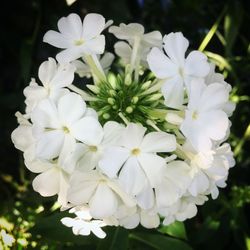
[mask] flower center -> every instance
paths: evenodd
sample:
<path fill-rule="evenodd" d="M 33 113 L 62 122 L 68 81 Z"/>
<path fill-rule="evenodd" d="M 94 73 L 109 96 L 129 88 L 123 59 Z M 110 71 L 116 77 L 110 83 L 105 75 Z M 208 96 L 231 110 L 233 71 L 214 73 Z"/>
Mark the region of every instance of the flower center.
<path fill-rule="evenodd" d="M 140 153 L 141 152 L 139 148 L 135 148 L 131 150 L 131 154 L 135 156 L 138 156 Z"/>
<path fill-rule="evenodd" d="M 80 40 L 75 40 L 74 43 L 76 46 L 79 46 L 83 44 L 84 42 L 84 40 L 82 39 L 78 39 Z"/>
<path fill-rule="evenodd" d="M 195 110 L 192 114 L 192 118 L 193 120 L 197 120 L 198 116 L 198 112 L 196 111 Z"/>
<path fill-rule="evenodd" d="M 183 68 L 179 68 L 179 71 L 178 69 L 180 76 L 181 74 L 182 79 L 184 76 L 184 72 Z"/>
<path fill-rule="evenodd" d="M 97 152 L 98 149 L 97 146 L 95 146 L 91 145 L 90 147 L 89 145 L 89 150 L 92 152 Z"/>
<path fill-rule="evenodd" d="M 62 129 L 65 134 L 66 134 L 70 133 L 70 129 L 69 131 L 68 127 L 64 126 L 63 127 Z"/>

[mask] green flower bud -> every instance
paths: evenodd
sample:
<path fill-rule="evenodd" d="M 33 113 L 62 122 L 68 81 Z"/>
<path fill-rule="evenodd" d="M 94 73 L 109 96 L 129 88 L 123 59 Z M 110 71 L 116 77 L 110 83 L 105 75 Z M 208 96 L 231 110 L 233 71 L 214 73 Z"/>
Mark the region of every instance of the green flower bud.
<path fill-rule="evenodd" d="M 93 93 L 98 94 L 100 91 L 99 87 L 98 87 L 95 85 L 88 84 L 85 86 L 93 92 Z"/>
<path fill-rule="evenodd" d="M 139 97 L 138 96 L 134 96 L 132 99 L 132 103 L 135 104 L 139 101 Z"/>
<path fill-rule="evenodd" d="M 130 106 L 129 105 L 126 109 L 126 113 L 132 113 L 133 112 L 133 108 Z"/>
<path fill-rule="evenodd" d="M 108 113 L 104 113 L 103 116 L 104 119 L 107 120 L 111 117 L 110 116 Z"/>
<path fill-rule="evenodd" d="M 114 105 L 115 103 L 115 99 L 110 97 L 107 99 L 109 104 Z"/>
<path fill-rule="evenodd" d="M 144 82 L 141 87 L 142 90 L 145 90 L 149 88 L 152 82 L 152 81 L 149 80 L 149 81 Z"/>

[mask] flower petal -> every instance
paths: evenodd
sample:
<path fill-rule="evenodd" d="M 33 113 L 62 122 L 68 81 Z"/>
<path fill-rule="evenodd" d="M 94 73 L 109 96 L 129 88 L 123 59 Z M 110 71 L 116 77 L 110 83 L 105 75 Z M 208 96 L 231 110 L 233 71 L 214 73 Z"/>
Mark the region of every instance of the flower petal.
<path fill-rule="evenodd" d="M 185 63 L 184 70 L 184 74 L 185 74 L 198 77 L 204 77 L 208 74 L 210 69 L 209 64 L 208 64 L 206 55 L 199 51 L 192 51 L 187 57 Z"/>
<path fill-rule="evenodd" d="M 78 140 L 90 146 L 91 145 L 96 146 L 100 144 L 103 137 L 103 129 L 99 122 L 95 118 L 91 117 L 84 117 L 72 125 L 71 124 L 70 130 L 71 134 Z"/>
<path fill-rule="evenodd" d="M 172 77 L 178 73 L 178 68 L 163 52 L 163 51 L 158 48 L 154 47 L 150 52 L 147 57 L 147 61 L 151 70 L 158 78 L 163 79 L 167 78 Z"/>
<path fill-rule="evenodd" d="M 125 191 L 129 194 L 136 195 L 140 193 L 143 189 L 146 184 L 147 179 L 146 178 L 145 174 L 142 169 L 136 157 L 130 157 L 126 162 L 122 168 L 119 174 L 119 180 Z"/>
<path fill-rule="evenodd" d="M 58 102 L 58 113 L 62 124 L 70 129 L 70 126 L 77 121 L 82 117 L 86 109 L 86 104 L 79 94 L 72 93 L 68 93 L 60 98 Z"/>
<path fill-rule="evenodd" d="M 82 35 L 82 23 L 81 19 L 77 14 L 73 13 L 71 13 L 66 17 L 62 17 L 58 22 L 58 28 L 61 33 L 66 37 L 69 39 L 73 40 L 77 40 L 81 39 Z"/>
<path fill-rule="evenodd" d="M 99 162 L 98 166 L 101 171 L 109 177 L 111 178 L 115 178 L 119 170 L 127 159 L 128 159 L 129 155 L 129 151 L 127 149 L 120 147 L 108 147 L 104 152 L 103 157 Z"/>
<path fill-rule="evenodd" d="M 102 32 L 105 27 L 105 19 L 102 15 L 93 13 L 86 15 L 83 22 L 83 39 L 90 40 L 88 39 L 92 39 L 98 36 Z"/>
<path fill-rule="evenodd" d="M 157 155 L 149 153 L 142 153 L 138 156 L 138 160 L 146 175 L 150 183 L 151 187 L 153 187 L 153 188 L 158 184 L 160 183 L 162 176 L 163 167 L 165 164 L 165 160 L 161 157 Z"/>
<path fill-rule="evenodd" d="M 55 31 L 51 30 L 50 30 L 46 32 L 43 38 L 43 42 L 50 44 L 58 48 L 65 49 L 71 46 L 72 44 L 72 43 L 69 38 L 65 36 L 65 35 Z"/>
<path fill-rule="evenodd" d="M 173 78 L 166 81 L 165 82 L 162 87 L 162 90 L 161 90 L 164 96 L 165 101 L 164 104 L 168 107 L 174 108 L 177 109 L 181 109 L 184 99 L 184 91 L 183 80 L 179 77 L 177 76 Z"/>
<path fill-rule="evenodd" d="M 145 135 L 145 137 L 144 137 L 141 145 L 140 148 L 143 152 L 171 152 L 175 150 L 176 148 L 176 140 L 175 136 L 164 132 L 152 132 L 150 133 Z"/>
<path fill-rule="evenodd" d="M 146 128 L 141 125 L 142 124 L 129 123 L 125 129 L 121 137 L 120 141 L 120 145 L 121 145 L 129 149 L 139 148 L 143 139 L 143 137 L 146 131 Z"/>
<path fill-rule="evenodd" d="M 41 195 L 46 197 L 48 196 L 52 196 L 58 193 L 59 192 L 60 176 L 60 171 L 58 168 L 54 167 L 40 174 L 34 179 L 32 184 L 35 191 L 39 192 L 40 194 Z"/>
<path fill-rule="evenodd" d="M 95 193 L 91 199 L 89 203 L 90 211 L 91 216 L 98 219 L 106 218 L 113 215 L 116 211 L 118 203 L 116 196 L 112 190 L 105 184 L 104 183 L 100 183 L 97 188 Z"/>
<path fill-rule="evenodd" d="M 187 39 L 185 38 L 181 32 L 179 32 L 173 33 L 173 32 L 169 34 L 164 36 L 163 40 L 164 44 L 163 46 L 165 51 L 172 61 L 180 67 L 182 67 L 183 69 L 185 58 L 185 53 L 188 47 L 189 43 Z"/>

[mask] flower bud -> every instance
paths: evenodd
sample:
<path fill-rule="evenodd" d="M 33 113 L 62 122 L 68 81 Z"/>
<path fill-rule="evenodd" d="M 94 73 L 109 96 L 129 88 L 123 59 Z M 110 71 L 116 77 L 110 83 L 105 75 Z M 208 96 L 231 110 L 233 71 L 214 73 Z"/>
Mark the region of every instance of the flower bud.
<path fill-rule="evenodd" d="M 112 105 L 116 104 L 115 103 L 115 99 L 110 97 L 109 99 L 108 97 L 108 103 Z"/>
<path fill-rule="evenodd" d="M 133 112 L 133 108 L 130 106 L 129 105 L 126 109 L 126 113 L 132 113 Z"/>
<path fill-rule="evenodd" d="M 132 99 L 132 103 L 135 104 L 138 102 L 139 98 L 138 96 L 134 96 Z"/>
<path fill-rule="evenodd" d="M 93 93 L 98 94 L 100 91 L 99 87 L 95 86 L 97 85 L 92 85 L 88 84 L 85 86 L 93 92 Z"/>
<path fill-rule="evenodd" d="M 108 113 L 104 113 L 103 116 L 104 119 L 107 120 L 111 117 L 110 116 Z"/>
<path fill-rule="evenodd" d="M 155 94 L 154 94 L 147 99 L 149 101 L 154 101 L 159 100 L 162 96 L 162 94 L 161 93 L 157 93 Z"/>
<path fill-rule="evenodd" d="M 142 84 L 141 89 L 144 90 L 148 89 L 150 86 L 152 82 L 153 81 L 146 81 L 146 82 Z"/>
<path fill-rule="evenodd" d="M 172 124 L 180 126 L 179 125 L 183 122 L 183 118 L 178 115 L 174 113 L 169 112 L 169 114 L 168 112 L 165 118 L 166 121 Z"/>

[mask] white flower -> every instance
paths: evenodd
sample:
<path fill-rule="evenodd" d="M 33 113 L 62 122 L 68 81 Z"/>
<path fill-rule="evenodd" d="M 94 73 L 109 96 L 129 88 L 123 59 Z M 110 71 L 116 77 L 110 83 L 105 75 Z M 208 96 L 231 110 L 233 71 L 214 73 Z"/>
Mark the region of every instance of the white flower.
<path fill-rule="evenodd" d="M 76 67 L 76 72 L 80 77 L 84 77 L 85 76 L 89 78 L 91 77 L 91 69 L 89 65 L 79 60 L 76 60 L 71 63 Z M 107 73 L 114 59 L 114 55 L 111 53 L 107 52 L 102 56 L 100 60 L 100 64 L 103 69 L 105 73 Z M 99 59 L 99 56 L 96 57 Z M 84 61 L 84 58 L 83 59 Z"/>
<path fill-rule="evenodd" d="M 42 99 L 48 98 L 48 97 L 55 100 L 66 93 L 67 91 L 64 87 L 70 86 L 74 78 L 74 74 L 75 68 L 72 64 L 65 64 L 61 65 L 57 64 L 53 58 L 49 58 L 48 61 L 43 62 L 40 66 L 38 75 L 41 82 L 43 86 L 39 86 L 33 78 L 29 85 L 24 90 L 24 94 L 26 98 L 25 102 L 26 106 L 26 113 L 30 113 Z"/>
<path fill-rule="evenodd" d="M 196 150 L 201 151 L 206 151 L 211 149 L 213 140 L 217 141 L 223 139 L 226 135 L 229 124 L 228 118 L 226 113 L 222 110 L 225 104 L 228 100 L 229 94 L 228 90 L 221 84 L 217 83 L 213 83 L 207 86 L 204 82 L 200 80 L 201 81 L 192 81 L 190 84 L 189 100 L 187 108 L 185 112 L 185 117 L 183 122 L 180 127 L 181 131 L 185 136 L 191 143 Z"/>
<path fill-rule="evenodd" d="M 76 14 L 72 13 L 66 17 L 62 17 L 58 22 L 58 26 L 59 32 L 54 31 L 50 30 L 44 36 L 43 41 L 52 45 L 59 48 L 64 49 L 62 52 L 58 53 L 56 57 L 59 62 L 69 62 L 79 58 L 85 55 L 100 54 L 104 53 L 105 43 L 105 37 L 100 33 L 110 24 L 105 24 L 105 18 L 101 15 L 93 13 L 87 14 L 82 22 L 81 18 Z"/>
<path fill-rule="evenodd" d="M 88 140 L 85 140 L 85 143 L 77 143 L 75 149 L 72 153 L 68 155 L 67 162 L 65 163 L 69 169 L 74 168 L 86 171 L 94 169 L 102 156 L 104 150 L 107 146 L 114 145 L 117 141 L 119 139 L 120 135 L 124 128 L 125 127 L 116 122 L 109 121 L 103 125 L 103 129 L 100 124 L 97 128 L 99 130 L 89 136 Z M 99 134 L 98 139 L 96 141 L 96 134 Z"/>
<path fill-rule="evenodd" d="M 192 194 L 190 195 L 196 196 L 200 194 L 207 194 L 211 193 L 213 198 L 217 198 L 218 194 L 218 187 L 225 187 L 226 185 L 225 180 L 227 179 L 229 168 L 233 167 L 235 163 L 233 158 L 233 154 L 231 150 L 230 145 L 225 143 L 221 146 L 215 146 L 214 144 L 212 149 L 205 152 L 198 152 L 193 148 L 191 144 L 187 142 L 183 145 L 183 149 L 186 155 L 188 156 L 187 161 L 191 168 L 190 174 L 192 179 L 190 186 L 186 189 Z"/>
<path fill-rule="evenodd" d="M 160 48 L 162 44 L 162 36 L 159 31 L 155 31 L 147 33 L 144 33 L 144 28 L 141 24 L 135 23 L 131 23 L 127 25 L 122 23 L 120 26 L 111 26 L 108 31 L 112 33 L 119 39 L 126 40 L 130 43 L 129 44 L 125 42 L 117 42 L 114 47 L 116 54 L 120 56 L 123 59 L 124 63 L 131 63 L 132 68 L 139 66 L 141 60 L 146 62 L 146 56 L 150 49 L 155 46 Z"/>
<path fill-rule="evenodd" d="M 179 108 L 182 106 L 184 97 L 184 85 L 188 88 L 191 80 L 195 78 L 204 78 L 208 74 L 209 70 L 209 65 L 207 62 L 207 57 L 202 53 L 198 51 L 192 51 L 185 59 L 185 54 L 189 44 L 188 40 L 183 36 L 181 32 L 171 33 L 164 36 L 163 40 L 164 44 L 163 46 L 164 50 L 167 55 L 165 55 L 163 51 L 158 48 L 153 48 L 148 55 L 147 60 L 150 68 L 157 78 L 165 80 L 162 88 L 162 92 L 165 98 L 165 105 L 174 108 Z"/>
<path fill-rule="evenodd" d="M 98 219 L 107 218 L 111 216 L 117 211 L 118 205 L 123 203 L 130 207 L 134 206 L 135 204 L 134 200 L 125 193 L 116 182 L 111 180 L 95 170 L 87 172 L 76 170 L 73 174 L 71 178 L 70 187 L 68 193 L 68 201 L 75 205 L 84 205 L 88 204 L 90 211 L 91 216 Z"/>
<path fill-rule="evenodd" d="M 41 101 L 31 114 L 31 118 L 33 125 L 33 134 L 36 141 L 36 157 L 44 159 L 52 159 L 59 156 L 63 152 L 71 152 L 72 149 L 76 141 L 76 139 L 83 142 L 88 141 L 89 137 L 93 138 L 93 133 L 97 141 L 101 135 L 97 133 L 101 130 L 100 125 L 92 113 L 88 111 L 85 103 L 80 96 L 74 93 L 68 93 L 60 98 L 56 103 L 49 99 L 45 99 Z"/>
<path fill-rule="evenodd" d="M 222 74 L 218 73 L 215 72 L 215 64 L 211 63 L 210 64 L 210 69 L 209 73 L 205 78 L 205 83 L 208 85 L 214 83 L 221 83 L 225 89 L 226 88 L 229 93 L 232 89 L 231 85 L 226 82 L 225 83 L 224 77 Z M 227 114 L 230 117 L 235 109 L 236 105 L 231 101 L 229 101 L 224 104 L 223 109 Z"/>
<path fill-rule="evenodd" d="M 69 211 L 71 213 L 75 213 L 76 217 L 75 218 L 67 217 L 62 218 L 61 221 L 64 225 L 68 227 L 72 227 L 72 230 L 75 235 L 85 235 L 83 236 L 90 235 L 91 232 L 100 238 L 104 238 L 106 237 L 106 233 L 101 229 L 102 227 L 106 226 L 105 222 L 101 220 L 91 220 L 92 218 L 89 213 L 88 209 L 81 207 L 80 209 L 76 209 L 74 208 Z"/>
<path fill-rule="evenodd" d="M 184 196 L 177 201 L 176 203 L 169 207 L 159 211 L 160 214 L 164 217 L 165 217 L 163 223 L 164 225 L 168 225 L 172 223 L 177 220 L 178 221 L 183 221 L 190 218 L 194 217 L 197 213 L 197 206 L 195 205 L 202 205 L 208 199 L 205 195 L 201 195 L 196 197 L 188 196 Z"/>
<path fill-rule="evenodd" d="M 164 172 L 163 177 L 161 183 L 160 182 L 158 186 L 156 186 L 155 190 L 157 205 L 158 208 L 171 206 L 172 205 L 177 202 L 180 197 L 185 193 L 187 188 L 190 184 L 191 180 L 190 175 L 190 168 L 185 162 L 181 161 L 171 161 L 173 162 L 168 163 L 166 167 L 164 168 Z"/>
<path fill-rule="evenodd" d="M 105 150 L 103 158 L 99 161 L 99 167 L 109 178 L 115 178 L 118 174 L 120 183 L 122 183 L 124 190 L 128 193 L 134 195 L 139 195 L 147 186 L 149 182 L 151 188 L 156 186 L 160 181 L 163 168 L 165 164 L 165 159 L 155 153 L 175 151 L 176 143 L 175 136 L 162 132 L 152 132 L 145 135 L 146 129 L 141 125 L 130 123 L 126 128 L 117 146 L 109 147 Z"/>

